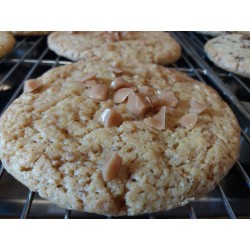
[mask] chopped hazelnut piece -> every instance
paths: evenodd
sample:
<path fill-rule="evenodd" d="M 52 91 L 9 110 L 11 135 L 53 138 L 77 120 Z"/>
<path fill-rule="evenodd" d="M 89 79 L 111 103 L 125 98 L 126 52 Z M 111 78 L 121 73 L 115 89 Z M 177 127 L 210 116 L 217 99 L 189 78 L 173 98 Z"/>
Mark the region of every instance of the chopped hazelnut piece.
<path fill-rule="evenodd" d="M 114 67 L 109 67 L 109 70 L 114 73 L 117 74 L 121 74 L 125 71 L 124 70 L 118 67 L 116 67 L 112 66 Z"/>
<path fill-rule="evenodd" d="M 131 83 L 127 82 L 124 78 L 120 77 L 118 77 L 114 79 L 111 84 L 111 88 L 115 90 L 122 88 L 130 87 L 134 86 Z"/>
<path fill-rule="evenodd" d="M 188 113 L 190 114 L 187 114 L 181 117 L 181 120 L 180 118 L 179 123 L 185 127 L 187 129 L 192 129 L 195 125 L 198 119 L 198 118 L 197 114 L 192 113 Z"/>
<path fill-rule="evenodd" d="M 133 89 L 129 88 L 122 88 L 120 89 L 115 93 L 114 98 L 114 102 L 117 103 L 122 103 L 133 91 Z"/>
<path fill-rule="evenodd" d="M 129 94 L 128 101 L 126 106 L 128 111 L 135 115 L 139 117 L 143 117 L 145 113 L 148 109 L 150 107 L 149 105 L 144 98 L 138 95 L 133 92 L 134 93 Z"/>
<path fill-rule="evenodd" d="M 30 80 L 26 80 L 24 84 L 24 91 L 25 93 L 34 91 L 35 90 L 39 88 L 42 84 L 43 83 L 39 80 L 35 79 L 28 79 Z"/>
<path fill-rule="evenodd" d="M 166 112 L 166 108 L 164 105 L 157 114 L 152 117 L 146 118 L 144 120 L 145 123 L 151 127 L 156 128 L 154 129 L 164 130 L 165 128 Z"/>
<path fill-rule="evenodd" d="M 119 172 L 120 168 L 122 165 L 122 159 L 120 155 L 116 152 L 113 152 L 109 153 L 103 165 L 102 174 L 103 178 L 105 182 L 109 181 L 115 178 Z"/>
<path fill-rule="evenodd" d="M 106 100 L 108 93 L 108 89 L 107 85 L 103 84 L 98 84 L 92 87 L 91 88 L 88 94 L 91 98 L 101 100 Z"/>
<path fill-rule="evenodd" d="M 110 109 L 105 109 L 101 115 L 100 117 L 100 121 L 103 123 L 105 128 L 111 128 L 109 127 L 119 126 L 123 121 L 123 116 L 122 118 L 121 114 L 114 110 Z"/>
<path fill-rule="evenodd" d="M 85 86 L 88 87 L 92 87 L 98 84 L 97 83 L 95 80 L 87 80 Z"/>
<path fill-rule="evenodd" d="M 94 73 L 87 73 L 86 76 L 85 74 L 81 80 L 82 82 L 86 82 L 86 81 L 95 79 L 96 78 L 96 74 Z"/>
<path fill-rule="evenodd" d="M 168 107 L 172 107 L 172 108 L 176 106 L 178 104 L 178 100 L 172 91 L 168 91 L 166 92 L 162 92 L 158 97 L 158 98 L 162 103 L 162 105 L 166 105 Z"/>
<path fill-rule="evenodd" d="M 207 107 L 207 105 L 203 103 L 197 101 L 193 99 L 191 99 L 190 104 L 189 114 L 190 113 L 194 113 L 199 114 L 203 112 Z"/>

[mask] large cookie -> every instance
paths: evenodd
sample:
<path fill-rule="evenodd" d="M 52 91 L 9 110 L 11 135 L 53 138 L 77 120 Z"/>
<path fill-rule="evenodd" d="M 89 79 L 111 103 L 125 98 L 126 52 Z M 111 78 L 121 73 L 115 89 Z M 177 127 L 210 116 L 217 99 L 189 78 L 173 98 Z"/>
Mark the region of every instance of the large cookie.
<path fill-rule="evenodd" d="M 240 130 L 234 115 L 228 106 L 212 88 L 185 75 L 174 70 L 151 64 L 123 64 L 115 68 L 106 63 L 96 62 L 87 63 L 83 61 L 52 69 L 37 79 L 26 82 L 25 91 L 7 110 L 0 119 L 0 157 L 6 170 L 31 190 L 61 207 L 106 215 L 131 215 L 168 210 L 175 207 L 184 205 L 196 197 L 213 189 L 227 173 L 238 158 Z"/>
<path fill-rule="evenodd" d="M 166 32 L 54 32 L 48 36 L 48 44 L 49 48 L 59 55 L 66 57 L 71 60 L 76 61 L 82 59 L 90 59 L 119 60 L 131 62 L 135 59 L 142 62 L 161 64 L 168 64 L 176 62 L 181 57 L 181 49 L 178 43 Z"/>
<path fill-rule="evenodd" d="M 206 43 L 204 48 L 207 55 L 210 60 L 219 67 L 226 70 L 246 77 L 250 77 L 250 37 L 240 34 L 229 34 L 231 35 L 226 35 L 214 38 L 215 39 L 210 40 Z"/>
<path fill-rule="evenodd" d="M 0 32 L 0 58 L 1 58 L 10 52 L 13 48 L 16 42 L 14 37 L 11 33 L 7 32 Z"/>

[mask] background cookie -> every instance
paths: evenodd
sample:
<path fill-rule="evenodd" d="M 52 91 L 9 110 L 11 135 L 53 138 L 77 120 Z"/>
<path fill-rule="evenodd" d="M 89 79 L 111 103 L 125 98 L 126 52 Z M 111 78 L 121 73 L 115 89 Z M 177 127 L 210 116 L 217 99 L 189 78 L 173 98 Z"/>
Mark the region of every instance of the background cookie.
<path fill-rule="evenodd" d="M 0 119 L 0 157 L 6 170 L 30 189 L 38 192 L 41 196 L 62 207 L 107 215 L 130 215 L 167 210 L 185 204 L 204 192 L 210 191 L 225 175 L 234 163 L 238 155 L 240 130 L 235 117 L 227 105 L 214 90 L 182 73 L 159 66 L 148 64 L 121 64 L 119 73 L 109 64 L 100 62 L 86 63 L 82 61 L 48 71 L 36 81 L 29 81 L 29 87 L 37 88 L 32 92 L 24 94 L 13 103 Z M 114 103 L 118 83 L 117 76 L 124 78 L 132 87 L 143 95 L 149 95 L 153 104 L 154 97 L 167 91 L 173 95 L 167 114 L 163 113 L 166 118 L 162 128 L 157 129 L 150 126 L 150 117 L 155 114 L 148 113 L 145 119 L 139 118 L 127 111 L 126 101 Z M 117 175 L 109 181 L 103 179 L 103 166 L 109 152 L 118 152 L 123 161 Z M 190 112 L 190 103 L 195 100 L 198 104 L 207 106 L 199 110 L 197 123 L 190 130 L 180 124 L 180 119 Z M 106 129 L 100 120 L 104 110 L 113 108 L 123 116 L 122 123 Z M 98 83 L 108 88 L 108 96 L 100 101 L 93 99 L 93 87 Z M 35 85 L 39 81 L 41 86 Z"/>
<path fill-rule="evenodd" d="M 51 32 L 48 31 L 12 31 L 11 33 L 16 36 L 34 36 L 47 35 Z"/>
<path fill-rule="evenodd" d="M 213 36 L 219 36 L 229 34 L 239 34 L 250 35 L 250 31 L 198 31 L 196 32 L 204 35 Z"/>
<path fill-rule="evenodd" d="M 246 77 L 250 77 L 250 37 L 245 35 L 237 34 L 232 34 L 230 35 L 226 35 L 214 38 L 215 39 L 210 40 L 205 44 L 204 49 L 209 59 L 220 68 L 224 69 L 229 71 Z"/>
<path fill-rule="evenodd" d="M 49 48 L 59 55 L 66 57 L 71 60 L 76 61 L 82 59 L 122 60 L 127 61 L 135 60 L 146 62 L 161 64 L 166 64 L 173 63 L 179 59 L 181 55 L 181 49 L 179 45 L 168 33 L 162 32 L 54 32 L 48 36 L 48 44 Z"/>
<path fill-rule="evenodd" d="M 11 51 L 12 50 L 14 46 L 16 41 L 15 40 L 14 36 L 11 33 L 7 32 L 2 32 L 1 30 L 0 35 L 0 58 L 1 58 Z"/>

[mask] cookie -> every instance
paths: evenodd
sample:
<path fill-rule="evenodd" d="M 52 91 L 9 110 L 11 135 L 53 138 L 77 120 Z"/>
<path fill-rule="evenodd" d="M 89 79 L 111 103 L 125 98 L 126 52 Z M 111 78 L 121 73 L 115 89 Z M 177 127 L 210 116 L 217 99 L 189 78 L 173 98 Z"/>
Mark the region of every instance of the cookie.
<path fill-rule="evenodd" d="M 185 205 L 196 197 L 213 189 L 227 173 L 238 158 L 240 131 L 236 118 L 228 106 L 212 88 L 177 71 L 152 64 L 124 64 L 114 67 L 108 63 L 81 61 L 53 69 L 36 79 L 31 79 L 25 83 L 25 93 L 15 100 L 0 119 L 0 158 L 5 169 L 18 180 L 44 198 L 64 208 L 112 216 L 133 215 L 162 211 Z"/>
<path fill-rule="evenodd" d="M 47 31 L 12 31 L 11 33 L 15 36 L 38 36 L 47 35 L 51 32 Z"/>
<path fill-rule="evenodd" d="M 74 61 L 82 59 L 90 60 L 95 59 L 101 59 L 110 61 L 115 60 L 121 60 L 130 62 L 135 59 L 142 62 L 161 64 L 168 64 L 176 62 L 181 57 L 181 49 L 179 45 L 168 33 L 162 32 L 54 32 L 48 36 L 48 45 L 50 49 L 59 55 Z"/>
<path fill-rule="evenodd" d="M 15 40 L 15 39 L 11 33 L 7 32 L 0 32 L 0 58 L 4 57 L 7 54 L 12 50 L 14 46 L 16 41 Z"/>
<path fill-rule="evenodd" d="M 197 31 L 197 33 L 199 33 L 203 35 L 214 36 L 212 37 L 219 36 L 229 34 L 239 34 L 250 35 L 250 31 Z"/>
<path fill-rule="evenodd" d="M 210 40 L 205 44 L 204 49 L 208 57 L 214 64 L 223 69 L 249 78 L 250 76 L 250 37 L 240 34 L 229 34 L 231 35 L 226 35 L 214 38 L 215 39 Z"/>

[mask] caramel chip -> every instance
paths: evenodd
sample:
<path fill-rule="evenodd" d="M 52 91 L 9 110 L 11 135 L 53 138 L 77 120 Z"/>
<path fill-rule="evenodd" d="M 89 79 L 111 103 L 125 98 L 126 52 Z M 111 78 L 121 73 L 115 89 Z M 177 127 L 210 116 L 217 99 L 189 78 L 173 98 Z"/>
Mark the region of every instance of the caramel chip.
<path fill-rule="evenodd" d="M 165 128 L 166 112 L 166 108 L 164 105 L 157 114 L 152 117 L 146 118 L 144 120 L 145 123 L 151 127 L 156 128 L 154 129 L 164 130 Z"/>
<path fill-rule="evenodd" d="M 96 74 L 94 73 L 87 73 L 86 76 L 85 74 L 81 80 L 82 82 L 86 82 L 86 81 L 95 79 L 96 78 Z"/>
<path fill-rule="evenodd" d="M 120 155 L 116 152 L 113 152 L 109 153 L 103 165 L 102 174 L 103 178 L 105 182 L 110 181 L 116 177 L 119 172 L 120 168 L 122 165 L 122 159 Z"/>
<path fill-rule="evenodd" d="M 121 114 L 114 110 L 110 109 L 105 109 L 101 115 L 100 117 L 100 121 L 103 123 L 105 128 L 111 128 L 109 127 L 119 126 L 123 121 L 123 116 L 122 118 Z"/>
<path fill-rule="evenodd" d="M 97 85 L 97 84 L 96 80 L 87 80 L 85 86 L 88 87 L 92 87 L 96 85 Z"/>
<path fill-rule="evenodd" d="M 187 114 L 181 117 L 181 120 L 180 118 L 179 123 L 185 127 L 187 129 L 192 129 L 195 125 L 197 122 L 198 118 L 197 114 L 193 113 L 188 113 L 190 114 Z"/>
<path fill-rule="evenodd" d="M 158 97 L 158 98 L 162 103 L 162 105 L 167 105 L 165 106 L 170 107 L 174 108 L 178 103 L 178 100 L 172 91 L 168 91 L 166 92 L 162 92 Z"/>
<path fill-rule="evenodd" d="M 103 84 L 97 84 L 97 85 L 92 86 L 88 94 L 91 98 L 99 100 L 106 100 L 106 99 L 108 95 L 108 89 L 107 85 Z"/>
<path fill-rule="evenodd" d="M 122 103 L 130 94 L 131 93 L 133 92 L 133 89 L 129 88 L 122 88 L 120 89 L 115 93 L 114 98 L 114 102 L 117 103 Z"/>
<path fill-rule="evenodd" d="M 169 114 L 174 117 L 178 117 L 182 115 L 182 113 L 176 109 L 168 107 L 166 107 L 166 113 Z"/>
<path fill-rule="evenodd" d="M 202 113 L 206 108 L 207 110 L 207 105 L 204 103 L 199 102 L 193 99 L 191 99 L 190 104 L 189 114 L 190 113 L 194 113 L 198 114 Z"/>
<path fill-rule="evenodd" d="M 126 106 L 128 111 L 135 115 L 139 117 L 143 117 L 146 112 L 150 107 L 147 101 L 142 97 L 138 95 L 133 92 L 128 96 L 128 101 Z"/>
<path fill-rule="evenodd" d="M 118 77 L 114 79 L 111 84 L 111 88 L 115 90 L 117 90 L 121 88 L 132 87 L 133 85 L 125 80 L 125 79 L 121 77 Z"/>
<path fill-rule="evenodd" d="M 26 80 L 24 84 L 24 91 L 25 93 L 34 91 L 35 90 L 39 88 L 42 84 L 43 83 L 39 80 L 35 79 L 28 79 L 30 80 Z"/>

